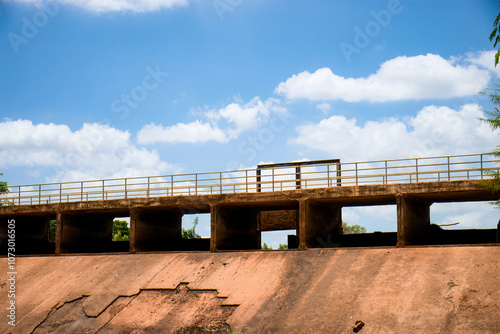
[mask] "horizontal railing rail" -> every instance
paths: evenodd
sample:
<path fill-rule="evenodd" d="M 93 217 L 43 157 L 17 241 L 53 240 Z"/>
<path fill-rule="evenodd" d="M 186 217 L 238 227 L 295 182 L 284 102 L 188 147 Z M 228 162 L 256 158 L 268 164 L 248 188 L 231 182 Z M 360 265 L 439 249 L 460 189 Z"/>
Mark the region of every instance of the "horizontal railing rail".
<path fill-rule="evenodd" d="M 27 185 L 9 186 L 9 192 L 0 196 L 0 203 L 12 205 L 27 205 L 87 201 L 170 196 L 283 191 L 300 189 L 399 183 L 432 182 L 464 180 L 478 180 L 489 178 L 491 173 L 499 170 L 500 160 L 490 154 L 473 154 L 448 156 L 341 163 L 339 162 L 312 165 L 308 163 L 300 166 L 300 173 L 296 167 L 280 166 L 263 169 L 253 169 L 186 174 L 107 179 Z"/>

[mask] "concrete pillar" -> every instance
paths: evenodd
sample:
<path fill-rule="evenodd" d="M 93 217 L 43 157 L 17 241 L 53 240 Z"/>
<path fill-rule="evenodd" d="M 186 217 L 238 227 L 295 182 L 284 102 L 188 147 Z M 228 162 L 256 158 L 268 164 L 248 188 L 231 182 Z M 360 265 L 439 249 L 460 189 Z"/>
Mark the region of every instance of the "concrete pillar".
<path fill-rule="evenodd" d="M 211 206 L 211 241 L 210 250 L 213 252 L 219 250 L 242 250 L 261 249 L 260 231 L 258 229 L 258 221 L 259 211 L 253 209 L 243 208 L 235 208 L 225 207 L 218 205 Z"/>
<path fill-rule="evenodd" d="M 305 200 L 299 202 L 299 225 L 298 229 L 299 243 L 299 249 L 315 248 L 320 247 L 334 247 L 338 241 L 338 236 L 342 234 L 342 222 L 341 207 L 337 205 L 333 205 L 326 203 L 314 202 L 309 200 Z"/>
<path fill-rule="evenodd" d="M 53 254 L 55 249 L 54 244 L 49 242 L 48 238 L 49 222 L 55 218 L 55 216 L 47 215 L 28 215 L 24 216 L 16 216 L 11 219 L 2 219 L 0 226 L 0 238 L 1 254 L 7 254 L 7 247 L 9 231 L 9 220 L 10 222 L 15 235 L 15 254 Z"/>
<path fill-rule="evenodd" d="M 77 214 L 71 213 L 62 213 L 58 215 L 58 221 L 56 235 L 56 242 L 58 242 L 56 249 L 56 254 L 65 253 L 86 252 L 84 253 L 105 252 L 110 250 L 112 239 L 112 223 L 115 215 L 103 214 L 99 214 L 81 213 Z"/>
<path fill-rule="evenodd" d="M 500 243 L 500 220 L 497 225 L 496 238 L 496 242 L 499 243 Z"/>
<path fill-rule="evenodd" d="M 397 195 L 397 247 L 402 247 L 410 245 L 417 245 L 425 243 L 426 238 L 430 230 L 430 206 L 433 203 L 422 199 L 407 197 L 403 195 Z"/>
<path fill-rule="evenodd" d="M 182 213 L 178 211 L 171 211 L 159 209 L 141 209 L 137 208 L 131 210 L 130 252 L 134 253 L 137 251 L 160 251 L 179 250 L 182 239 Z"/>
<path fill-rule="evenodd" d="M 56 226 L 55 246 L 55 255 L 60 255 L 61 253 L 62 233 L 62 213 L 58 212 L 56 218 L 57 221 Z"/>

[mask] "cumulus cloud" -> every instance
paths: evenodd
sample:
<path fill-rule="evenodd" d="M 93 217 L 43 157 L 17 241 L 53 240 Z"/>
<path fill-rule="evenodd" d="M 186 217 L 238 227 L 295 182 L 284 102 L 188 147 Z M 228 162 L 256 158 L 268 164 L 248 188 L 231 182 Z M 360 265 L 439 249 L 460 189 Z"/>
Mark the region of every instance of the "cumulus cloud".
<path fill-rule="evenodd" d="M 500 77 L 500 66 L 495 67 L 494 60 L 494 56 L 496 52 L 492 50 L 490 51 L 471 52 L 466 55 L 466 60 L 472 64 L 485 68 L 492 72 L 498 77 Z"/>
<path fill-rule="evenodd" d="M 190 143 L 198 143 L 210 141 L 215 141 L 221 143 L 228 142 L 228 137 L 222 130 L 215 127 L 209 123 L 198 120 L 190 123 L 180 123 L 166 127 L 152 123 L 143 127 L 139 132 L 137 136 L 137 139 L 140 144 L 150 144 L 158 142 L 169 143 L 177 143 L 181 142 Z"/>
<path fill-rule="evenodd" d="M 330 104 L 328 103 L 320 103 L 322 104 L 318 104 L 316 107 L 320 110 L 325 114 L 326 114 L 330 111 L 331 111 L 332 108 Z"/>
<path fill-rule="evenodd" d="M 98 13 L 121 11 L 144 12 L 148 12 L 171 8 L 177 6 L 184 6 L 188 5 L 188 0 L 57 0 L 58 4 L 69 5 L 74 5 L 81 8 Z M 28 3 L 32 3 L 36 5 L 43 6 L 44 3 L 51 2 L 55 2 L 52 0 L 9 0 L 15 2 Z"/>
<path fill-rule="evenodd" d="M 453 224 L 458 222 L 459 224 L 451 226 L 442 226 L 446 229 L 460 229 L 479 228 L 481 229 L 496 228 L 498 220 L 498 211 L 494 206 L 487 202 L 466 202 L 464 203 L 434 203 L 431 207 L 431 222 L 435 224 Z"/>
<path fill-rule="evenodd" d="M 480 107 L 476 104 L 467 104 L 457 110 L 444 106 L 428 106 L 419 111 L 416 116 L 403 119 L 395 118 L 389 118 L 378 121 L 369 121 L 360 125 L 355 118 L 348 119 L 343 116 L 335 115 L 315 123 L 306 123 L 297 127 L 298 136 L 290 140 L 289 144 L 323 152 L 334 158 L 340 158 L 346 161 L 358 161 L 375 160 L 389 158 L 401 158 L 479 153 L 491 150 L 497 145 L 497 135 L 491 131 L 489 127 L 478 119 L 484 115 Z"/>
<path fill-rule="evenodd" d="M 476 94 L 481 90 L 485 88 L 490 78 L 489 70 L 479 68 L 469 60 L 463 64 L 457 63 L 455 59 L 446 60 L 438 55 L 428 54 L 411 57 L 402 56 L 389 60 L 382 64 L 377 72 L 367 77 L 361 78 L 348 78 L 337 75 L 329 68 L 321 68 L 313 73 L 307 71 L 294 75 L 278 85 L 274 92 L 285 96 L 289 99 L 330 100 L 343 100 L 349 102 L 357 102 L 361 101 L 380 102 L 422 99 L 462 97 Z"/>
<path fill-rule="evenodd" d="M 272 98 L 262 102 L 259 97 L 256 97 L 249 102 L 243 105 L 239 103 L 232 103 L 220 109 L 206 111 L 201 114 L 202 118 L 189 123 L 180 123 L 169 126 L 165 126 L 152 123 L 143 127 L 137 135 L 137 140 L 140 144 L 165 143 L 202 143 L 210 141 L 225 143 L 238 137 L 240 133 L 247 130 L 256 129 L 261 125 L 267 122 L 271 112 L 277 112 L 282 113 L 287 112 L 285 108 L 280 106 L 280 101 Z"/>
<path fill-rule="evenodd" d="M 4 168 L 13 167 L 27 167 L 32 166 L 51 167 L 56 170 L 56 174 L 46 181 L 65 181 L 150 175 L 156 175 L 175 171 L 175 166 L 161 160 L 157 151 L 137 147 L 132 144 L 130 138 L 130 133 L 116 129 L 106 125 L 96 124 L 84 124 L 80 130 L 72 131 L 67 125 L 55 124 L 34 124 L 28 120 L 7 120 L 0 123 L 0 167 Z"/>

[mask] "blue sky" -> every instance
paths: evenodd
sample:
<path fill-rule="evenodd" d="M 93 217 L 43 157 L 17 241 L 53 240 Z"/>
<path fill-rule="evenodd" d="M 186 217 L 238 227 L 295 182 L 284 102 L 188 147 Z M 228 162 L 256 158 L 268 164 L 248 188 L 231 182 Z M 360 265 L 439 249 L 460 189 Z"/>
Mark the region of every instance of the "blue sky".
<path fill-rule="evenodd" d="M 304 159 L 340 158 L 342 162 L 486 152 L 495 147 L 498 137 L 476 119 L 492 105 L 477 93 L 498 79 L 499 71 L 493 67 L 492 44 L 487 40 L 500 5 L 494 0 L 463 1 L 389 0 L 374 1 L 154 0 L 131 1 L 121 0 L 61 0 L 57 1 L 12 0 L 0 2 L 0 168 L 10 185 L 86 179 L 211 171 L 253 167 L 262 162 L 283 162 Z M 479 227 L 492 227 L 497 213 L 486 204 L 473 204 L 466 209 L 451 206 L 447 215 L 436 215 L 438 221 L 467 218 Z M 372 229 L 393 230 L 394 217 L 383 222 L 384 215 L 392 217 L 393 208 L 381 208 L 379 213 L 358 209 L 345 209 L 344 218 Z M 373 226 L 365 220 L 375 215 L 381 219 Z"/>

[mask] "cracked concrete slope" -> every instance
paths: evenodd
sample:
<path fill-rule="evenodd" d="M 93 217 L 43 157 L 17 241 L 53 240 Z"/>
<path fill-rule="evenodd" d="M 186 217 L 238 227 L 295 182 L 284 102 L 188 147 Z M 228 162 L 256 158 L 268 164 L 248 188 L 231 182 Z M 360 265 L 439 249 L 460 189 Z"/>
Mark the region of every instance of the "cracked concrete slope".
<path fill-rule="evenodd" d="M 134 333 L 144 333 L 162 324 L 176 324 L 179 333 L 212 328 L 214 333 L 225 323 L 233 330 L 248 333 L 299 333 L 303 330 L 309 333 L 349 333 L 357 321 L 363 321 L 364 325 L 359 333 L 495 333 L 500 327 L 500 246 L 463 246 L 459 247 L 439 247 L 324 249 L 301 251 L 267 251 L 206 253 L 202 252 L 145 254 L 87 255 L 33 257 L 18 257 L 16 328 L 9 327 L 6 320 L 0 322 L 0 333 L 30 333 L 44 322 L 44 331 L 57 333 L 57 329 L 63 322 L 67 326 L 94 321 L 105 332 L 132 327 L 131 319 L 136 319 Z M 196 292 L 197 297 L 180 299 L 166 296 L 180 286 L 185 286 L 187 291 Z M 203 323 L 197 317 L 204 308 L 211 309 L 215 315 L 213 322 Z M 7 284 L 0 284 L 0 305 L 7 305 Z M 230 313 L 223 313 L 225 305 L 237 305 Z M 6 319 L 6 307 L 0 307 L 0 319 Z M 7 258 L 0 258 L 0 267 L 7 267 Z M 0 276 L 5 283 L 5 271 Z"/>

